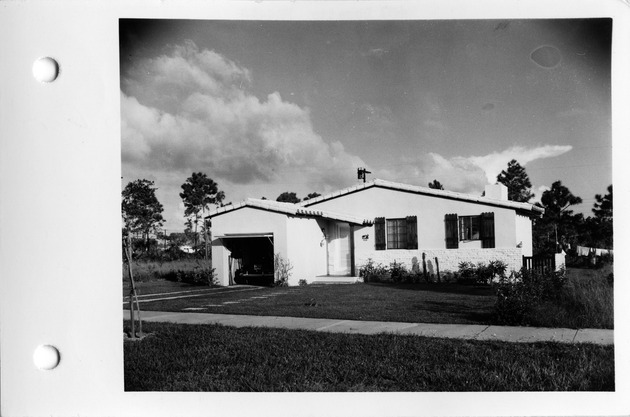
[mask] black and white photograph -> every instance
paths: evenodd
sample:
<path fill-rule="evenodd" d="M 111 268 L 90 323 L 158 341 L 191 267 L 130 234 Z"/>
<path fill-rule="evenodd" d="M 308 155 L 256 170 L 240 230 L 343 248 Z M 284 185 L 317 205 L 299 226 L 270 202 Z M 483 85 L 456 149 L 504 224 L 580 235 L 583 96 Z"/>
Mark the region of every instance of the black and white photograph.
<path fill-rule="evenodd" d="M 403 20 L 214 20 L 119 18 L 120 111 L 121 303 L 123 311 L 124 391 L 231 392 L 615 392 L 613 197 L 611 74 L 614 19 L 609 17 Z"/>

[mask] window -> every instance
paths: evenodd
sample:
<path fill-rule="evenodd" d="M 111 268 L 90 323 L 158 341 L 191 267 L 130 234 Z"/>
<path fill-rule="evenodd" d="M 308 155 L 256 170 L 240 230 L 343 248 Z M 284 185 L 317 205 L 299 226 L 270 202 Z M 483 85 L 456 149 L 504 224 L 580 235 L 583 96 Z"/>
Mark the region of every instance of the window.
<path fill-rule="evenodd" d="M 405 219 L 387 219 L 387 249 L 403 249 L 407 248 L 407 227 Z"/>
<path fill-rule="evenodd" d="M 460 217 L 456 214 L 446 214 L 444 219 L 445 227 L 445 243 L 447 249 L 458 249 L 460 241 L 468 241 L 481 240 L 481 248 L 495 248 L 494 214 L 493 211 L 476 216 L 462 216 Z"/>
<path fill-rule="evenodd" d="M 394 219 L 376 218 L 374 222 L 375 232 L 375 250 L 396 249 L 418 249 L 417 226 L 417 216 L 407 216 L 409 217 Z"/>
<path fill-rule="evenodd" d="M 459 236 L 460 241 L 480 240 L 480 220 L 481 216 L 460 216 L 459 219 L 459 227 L 460 231 Z"/>

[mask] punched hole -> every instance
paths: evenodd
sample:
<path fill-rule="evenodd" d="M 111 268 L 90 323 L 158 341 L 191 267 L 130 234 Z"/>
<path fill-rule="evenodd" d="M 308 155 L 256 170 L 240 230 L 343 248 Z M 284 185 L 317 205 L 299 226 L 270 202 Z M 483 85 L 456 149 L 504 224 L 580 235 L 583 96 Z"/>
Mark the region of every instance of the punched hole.
<path fill-rule="evenodd" d="M 58 77 L 59 73 L 59 66 L 56 60 L 52 58 L 48 57 L 43 57 L 38 59 L 34 62 L 32 70 L 34 78 L 38 81 L 44 83 L 49 83 L 54 81 Z"/>
<path fill-rule="evenodd" d="M 60 359 L 60 355 L 58 349 L 53 346 L 49 345 L 39 345 L 35 350 L 33 356 L 33 360 L 36 367 L 41 370 L 51 370 L 58 366 Z"/>

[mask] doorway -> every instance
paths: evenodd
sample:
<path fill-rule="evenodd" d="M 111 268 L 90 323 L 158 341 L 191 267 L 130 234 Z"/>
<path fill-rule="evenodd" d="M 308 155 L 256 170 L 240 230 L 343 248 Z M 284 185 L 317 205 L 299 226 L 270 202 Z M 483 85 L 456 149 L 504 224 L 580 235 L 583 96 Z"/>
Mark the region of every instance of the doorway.
<path fill-rule="evenodd" d="M 352 272 L 352 229 L 350 225 L 346 223 L 329 223 L 329 235 L 327 241 L 327 258 L 328 262 L 327 269 L 327 275 L 336 276 L 350 276 Z"/>
<path fill-rule="evenodd" d="M 263 235 L 227 235 L 221 237 L 224 247 L 229 250 L 228 262 L 229 272 L 229 284 L 266 285 L 272 285 L 274 281 L 274 246 L 272 233 Z"/>

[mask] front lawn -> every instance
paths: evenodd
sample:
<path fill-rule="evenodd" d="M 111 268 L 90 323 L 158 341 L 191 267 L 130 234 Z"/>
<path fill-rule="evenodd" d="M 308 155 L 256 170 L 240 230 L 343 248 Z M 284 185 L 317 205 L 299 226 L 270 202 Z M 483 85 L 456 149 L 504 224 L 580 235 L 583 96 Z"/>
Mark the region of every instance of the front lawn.
<path fill-rule="evenodd" d="M 235 292 L 219 292 L 200 297 L 175 299 L 144 303 L 140 306 L 143 310 L 166 311 L 181 311 L 187 308 L 200 312 L 276 316 L 283 316 L 358 320 L 433 323 L 474 324 L 490 324 L 492 317 L 495 298 L 492 288 L 485 286 L 475 286 L 451 284 L 346 284 L 344 285 L 313 285 L 298 287 L 259 288 Z"/>
<path fill-rule="evenodd" d="M 235 328 L 218 325 L 196 325 L 144 323 L 144 331 L 152 333 L 141 341 L 124 341 L 124 374 L 126 391 L 430 391 L 610 391 L 614 389 L 614 347 L 578 344 L 539 343 L 531 344 L 441 339 L 386 334 L 374 335 L 356 335 L 264 328 Z"/>
<path fill-rule="evenodd" d="M 342 319 L 351 320 L 388 321 L 423 323 L 521 325 L 539 327 L 589 328 L 614 328 L 613 301 L 612 266 L 599 270 L 569 269 L 566 281 L 554 297 L 538 299 L 523 296 L 527 294 L 512 291 L 511 298 L 502 298 L 502 304 L 497 304 L 498 298 L 493 287 L 485 285 L 464 285 L 452 283 L 383 284 L 379 283 L 332 285 L 313 285 L 294 287 L 221 287 L 195 286 L 179 282 L 159 281 L 141 282 L 137 284 L 143 310 L 166 311 L 192 311 L 214 313 Z M 165 293 L 159 301 L 149 301 L 144 295 Z M 125 286 L 124 295 L 129 293 Z"/>
<path fill-rule="evenodd" d="M 211 288 L 207 286 L 199 286 L 182 282 L 175 282 L 163 280 L 156 280 L 152 281 L 144 281 L 136 282 L 135 285 L 138 295 L 144 295 L 185 291 L 190 291 Z M 130 285 L 128 280 L 123 281 L 123 296 L 127 297 L 130 292 Z"/>

